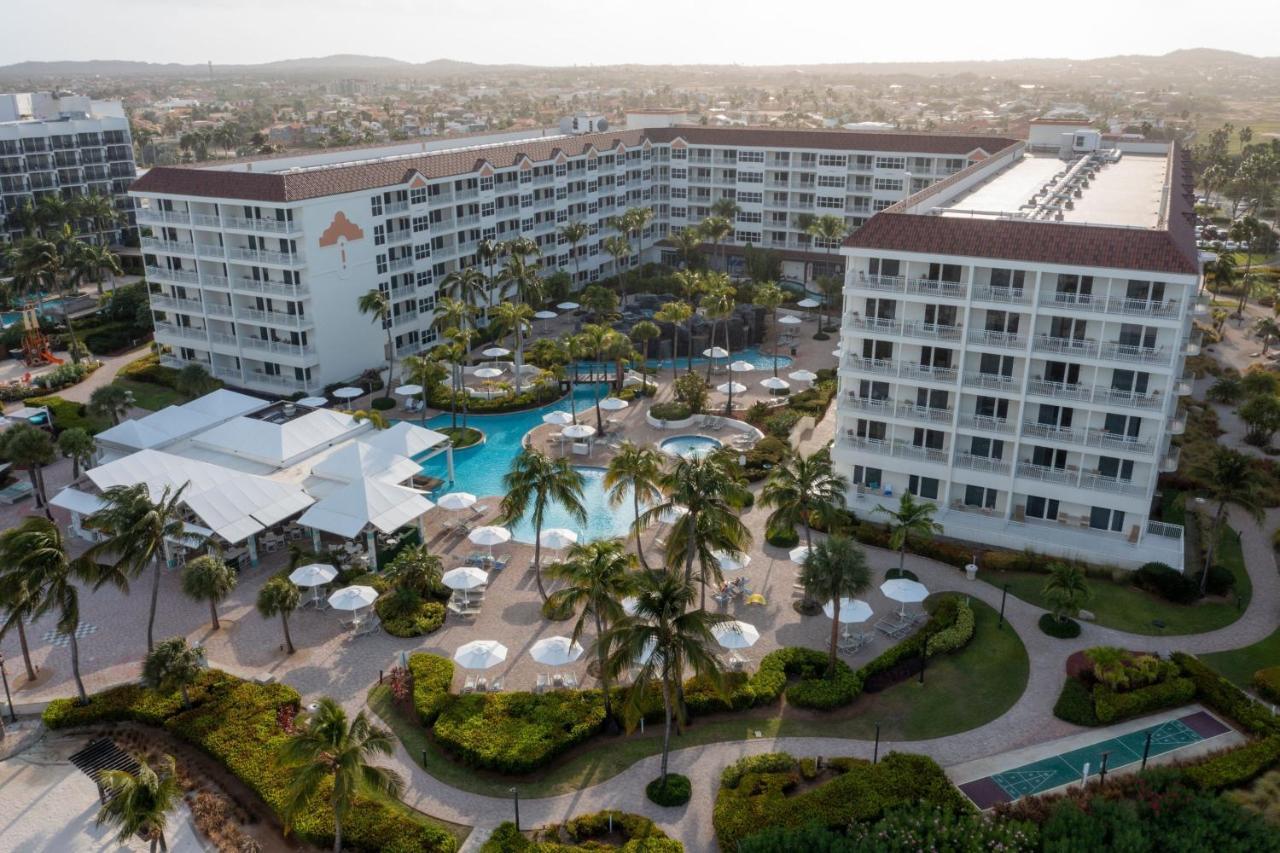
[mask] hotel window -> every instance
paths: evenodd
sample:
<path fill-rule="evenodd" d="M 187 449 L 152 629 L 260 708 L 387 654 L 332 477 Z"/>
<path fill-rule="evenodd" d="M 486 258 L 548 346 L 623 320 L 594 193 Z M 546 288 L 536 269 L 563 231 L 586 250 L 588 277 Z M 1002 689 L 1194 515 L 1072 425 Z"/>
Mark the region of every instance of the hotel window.
<path fill-rule="evenodd" d="M 905 169 L 905 157 L 883 156 L 877 156 L 875 159 L 875 167 L 879 169 L 894 170 L 900 170 Z"/>
<path fill-rule="evenodd" d="M 421 204 L 426 202 L 426 187 L 412 188 L 410 194 L 410 200 L 411 204 Z"/>
<path fill-rule="evenodd" d="M 492 217 L 495 213 L 495 204 L 492 202 L 486 202 L 481 205 L 481 217 Z"/>
<path fill-rule="evenodd" d="M 889 191 L 898 192 L 902 191 L 904 185 L 902 179 L 880 178 L 876 178 L 874 182 L 874 189 L 878 191 Z"/>
<path fill-rule="evenodd" d="M 421 232 L 429 230 L 429 217 L 424 215 L 414 217 L 412 221 L 412 230 L 415 232 Z"/>
<path fill-rule="evenodd" d="M 426 297 L 420 298 L 418 302 L 420 313 L 427 313 L 434 310 L 436 302 L 436 295 L 432 295 Z"/>
<path fill-rule="evenodd" d="M 430 257 L 430 245 L 425 243 L 423 244 L 414 245 L 414 255 L 415 259 L 420 260 L 425 259 Z"/>
<path fill-rule="evenodd" d="M 383 202 L 381 196 L 375 196 L 371 198 L 371 211 L 373 216 L 377 217 L 383 215 Z"/>
<path fill-rule="evenodd" d="M 671 187 L 671 199 L 686 199 L 688 196 L 688 192 L 687 188 L 681 187 Z"/>
<path fill-rule="evenodd" d="M 908 489 L 915 496 L 932 500 L 937 500 L 939 493 L 939 480 L 935 478 L 925 477 L 921 477 L 917 475 L 910 475 Z"/>
<path fill-rule="evenodd" d="M 554 171 L 555 177 L 562 178 L 567 176 L 567 164 L 557 164 Z"/>
<path fill-rule="evenodd" d="M 599 181 L 593 180 L 587 183 L 587 192 L 593 194 L 599 192 Z"/>
<path fill-rule="evenodd" d="M 1055 499 L 1048 499 L 1041 496 L 1028 496 L 1025 508 L 1025 515 L 1028 517 L 1052 521 L 1057 519 L 1059 510 L 1059 501 Z"/>
<path fill-rule="evenodd" d="M 758 211 L 739 211 L 737 215 L 737 221 L 745 223 L 762 223 L 762 213 Z"/>
<path fill-rule="evenodd" d="M 963 501 L 965 506 L 976 507 L 987 509 L 995 509 L 998 494 L 996 490 L 967 484 Z"/>
<path fill-rule="evenodd" d="M 687 218 L 687 209 L 684 207 L 672 207 L 670 210 L 670 214 L 672 218 Z"/>
<path fill-rule="evenodd" d="M 531 183 L 533 174 L 531 169 L 522 169 L 519 173 L 519 183 L 524 184 Z"/>
<path fill-rule="evenodd" d="M 671 148 L 671 160 L 686 160 L 688 153 L 686 148 Z"/>
<path fill-rule="evenodd" d="M 752 191 L 742 191 L 737 194 L 737 202 L 744 204 L 761 204 L 763 201 L 763 193 Z"/>
<path fill-rule="evenodd" d="M 847 157 L 844 155 L 823 154 L 818 157 L 818 162 L 820 166 L 836 167 L 843 168 L 847 166 Z"/>
<path fill-rule="evenodd" d="M 741 243 L 759 243 L 761 238 L 760 232 L 742 231 L 737 231 L 735 234 L 735 241 Z"/>
<path fill-rule="evenodd" d="M 534 218 L 523 218 L 520 227 L 521 232 L 530 231 L 534 228 Z"/>
<path fill-rule="evenodd" d="M 384 254 L 378 254 L 376 257 L 376 270 L 377 274 L 384 274 L 388 272 L 387 256 Z"/>
<path fill-rule="evenodd" d="M 844 209 L 845 202 L 843 198 L 835 197 L 819 196 L 817 199 L 817 207 L 825 209 Z"/>
<path fill-rule="evenodd" d="M 737 175 L 738 182 L 749 183 L 764 183 L 764 174 L 761 172 L 753 172 L 739 171 Z"/>
<path fill-rule="evenodd" d="M 893 204 L 892 200 L 878 199 L 873 202 L 873 210 L 878 212 L 887 208 Z"/>
<path fill-rule="evenodd" d="M 819 175 L 817 183 L 819 187 L 827 187 L 842 188 L 846 186 L 846 180 L 845 176 L 839 175 Z"/>
<path fill-rule="evenodd" d="M 374 244 L 379 246 L 386 244 L 385 227 L 382 225 L 378 225 L 374 227 Z"/>
<path fill-rule="evenodd" d="M 686 168 L 671 168 L 671 178 L 674 180 L 686 180 L 688 176 L 688 172 Z"/>
<path fill-rule="evenodd" d="M 556 210 L 555 222 L 562 224 L 568 221 L 569 212 L 564 209 Z"/>
<path fill-rule="evenodd" d="M 567 188 L 563 187 L 559 187 L 555 189 L 555 199 L 558 201 L 563 201 L 567 199 Z"/>
<path fill-rule="evenodd" d="M 416 272 L 416 278 L 415 283 L 416 287 L 421 288 L 429 286 L 434 282 L 434 277 L 432 272 L 428 270 Z"/>
<path fill-rule="evenodd" d="M 807 152 L 802 152 L 799 156 L 799 164 L 801 168 L 813 168 L 817 161 L 817 156 L 815 153 Z"/>
<path fill-rule="evenodd" d="M 479 187 L 482 192 L 492 192 L 494 189 L 494 178 L 491 176 L 481 176 L 479 183 Z"/>
<path fill-rule="evenodd" d="M 738 152 L 738 161 L 746 163 L 764 163 L 764 151 L 757 151 L 749 150 Z"/>
<path fill-rule="evenodd" d="M 1123 530 L 1125 515 L 1123 511 L 1100 507 L 1091 507 L 1089 526 L 1094 529 L 1114 531 L 1119 532 Z"/>
<path fill-rule="evenodd" d="M 853 478 L 855 484 L 862 485 L 872 489 L 880 489 L 883 474 L 882 469 L 855 465 Z"/>

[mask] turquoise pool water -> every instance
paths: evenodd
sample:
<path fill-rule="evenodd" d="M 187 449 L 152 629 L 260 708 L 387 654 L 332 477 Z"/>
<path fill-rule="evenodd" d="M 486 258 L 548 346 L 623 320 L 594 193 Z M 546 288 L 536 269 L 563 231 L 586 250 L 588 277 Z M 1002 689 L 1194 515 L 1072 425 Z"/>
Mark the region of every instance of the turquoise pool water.
<path fill-rule="evenodd" d="M 21 312 L 15 311 L 0 312 L 0 325 L 6 328 L 21 321 Z M 58 308 L 64 300 L 56 298 L 45 300 L 41 308 L 41 313 L 47 316 L 51 314 L 53 309 Z"/>
<path fill-rule="evenodd" d="M 571 518 L 563 506 L 557 503 L 550 507 L 544 520 L 544 529 L 560 527 L 575 530 L 583 542 L 604 538 L 628 535 L 634 515 L 630 490 L 626 493 L 623 503 L 616 508 L 610 505 L 603 482 L 605 469 L 597 467 L 575 466 L 584 479 L 583 503 L 588 519 L 584 525 Z M 511 528 L 513 539 L 532 544 L 535 540 L 534 525 L 530 516 Z"/>
<path fill-rule="evenodd" d="M 743 360 L 750 363 L 758 370 L 772 370 L 774 363 L 774 356 L 753 347 L 739 352 L 733 352 L 729 359 L 717 359 L 717 363 L 724 364 L 731 360 Z M 659 370 L 671 370 L 673 359 L 649 359 L 648 365 Z M 791 365 L 792 357 L 784 355 L 777 355 L 777 364 L 780 370 Z M 587 370 L 602 367 L 598 362 L 584 361 L 579 363 L 583 370 Z M 708 360 L 699 355 L 692 360 L 695 366 L 705 366 Z M 676 367 L 684 367 L 688 361 L 685 356 L 676 360 Z M 610 361 L 605 367 L 611 372 L 614 364 Z"/>
<path fill-rule="evenodd" d="M 680 435 L 662 440 L 659 446 L 664 451 L 687 459 L 704 457 L 721 447 L 722 443 L 717 439 L 709 436 L 695 435 Z"/>

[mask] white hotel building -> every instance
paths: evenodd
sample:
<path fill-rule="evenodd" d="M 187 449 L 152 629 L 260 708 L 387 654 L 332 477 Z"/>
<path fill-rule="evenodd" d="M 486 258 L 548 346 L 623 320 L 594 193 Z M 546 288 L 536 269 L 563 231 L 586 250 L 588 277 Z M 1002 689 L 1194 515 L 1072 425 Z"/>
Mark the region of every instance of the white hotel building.
<path fill-rule="evenodd" d="M 835 461 L 851 482 L 850 507 L 862 514 L 907 492 L 936 503 L 948 537 L 1128 567 L 1155 560 L 1183 568 L 1182 528 L 1150 519 L 1157 476 L 1177 468 L 1178 452 L 1169 440 L 1186 426 L 1177 401 L 1191 391 L 1183 360 L 1200 350 L 1191 322 L 1207 308 L 1197 297 L 1201 269 L 1195 245 L 1191 178 L 1181 153 L 1156 144 L 1112 141 L 1086 130 L 1039 123 L 1029 143 L 1017 142 L 878 214 L 848 239 L 842 251 L 847 260 Z"/>
<path fill-rule="evenodd" d="M 434 312 L 441 280 L 452 270 L 475 264 L 479 241 L 530 237 L 541 247 L 543 269 L 569 272 L 578 287 L 616 273 L 615 261 L 601 248 L 613 217 L 631 206 L 650 206 L 656 215 L 641 244 L 645 260 L 662 257 L 664 236 L 705 219 L 717 198 L 732 197 L 740 207 L 726 253 L 739 256 L 746 242 L 780 251 L 786 273 L 799 278 L 819 265 L 839 266 L 838 246 L 815 246 L 801 228 L 801 215 L 842 214 L 849 226 L 861 226 L 873 213 L 1008 146 L 1011 140 L 985 136 L 662 126 L 679 116 L 644 113 L 634 129 L 578 134 L 536 131 L 264 158 L 203 166 L 153 168 L 133 185 L 139 224 L 152 230 L 142 243 L 156 317 L 156 339 L 172 348 L 171 364 L 200 363 L 233 386 L 284 393 L 317 390 L 385 362 L 386 333 L 356 311 L 357 297 L 377 286 L 392 302 L 391 329 L 397 358 L 434 345 Z M 591 236 L 574 248 L 557 231 L 575 220 L 588 223 Z"/>

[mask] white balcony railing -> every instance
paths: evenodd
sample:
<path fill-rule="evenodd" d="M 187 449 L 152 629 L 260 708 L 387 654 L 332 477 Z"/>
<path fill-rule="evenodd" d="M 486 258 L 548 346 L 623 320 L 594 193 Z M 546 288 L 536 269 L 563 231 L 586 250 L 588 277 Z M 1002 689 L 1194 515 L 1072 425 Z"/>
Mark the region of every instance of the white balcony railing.
<path fill-rule="evenodd" d="M 991 347 L 1022 350 L 1026 343 L 1026 337 L 1015 333 L 991 330 L 979 330 L 971 329 L 968 335 L 968 342 L 972 344 Z"/>
<path fill-rule="evenodd" d="M 956 453 L 954 460 L 954 467 L 983 472 L 1008 475 L 1011 469 L 1011 462 L 1007 460 L 997 459 L 965 453 Z"/>

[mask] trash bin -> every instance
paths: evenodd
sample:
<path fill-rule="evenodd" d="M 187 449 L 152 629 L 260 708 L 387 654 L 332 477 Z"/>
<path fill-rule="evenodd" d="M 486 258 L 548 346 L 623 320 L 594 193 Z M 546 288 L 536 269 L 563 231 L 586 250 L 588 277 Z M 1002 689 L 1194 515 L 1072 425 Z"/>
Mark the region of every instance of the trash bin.
<path fill-rule="evenodd" d="M 965 569 L 968 580 L 975 580 L 978 569 L 977 564 L 971 563 L 966 565 Z"/>
<path fill-rule="evenodd" d="M 790 349 L 790 354 L 793 358 L 794 357 L 798 355 L 798 352 L 797 347 L 793 346 Z"/>

